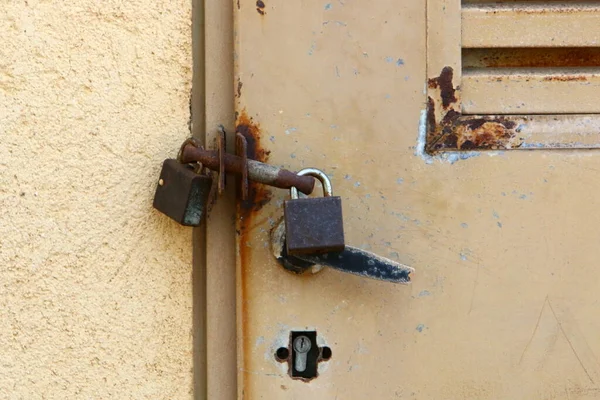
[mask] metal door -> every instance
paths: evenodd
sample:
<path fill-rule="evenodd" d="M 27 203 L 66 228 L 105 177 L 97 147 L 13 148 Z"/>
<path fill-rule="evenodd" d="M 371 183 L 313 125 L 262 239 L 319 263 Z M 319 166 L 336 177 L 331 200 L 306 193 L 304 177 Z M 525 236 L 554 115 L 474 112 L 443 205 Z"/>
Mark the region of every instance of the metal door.
<path fill-rule="evenodd" d="M 594 178 L 600 169 L 600 158 L 595 151 L 487 151 L 430 155 L 423 149 L 427 126 L 428 81 L 427 62 L 427 6 L 425 1 L 328 1 L 238 0 L 234 7 L 236 128 L 254 138 L 254 157 L 295 170 L 313 166 L 328 172 L 337 195 L 342 196 L 347 243 L 415 267 L 411 285 L 403 286 L 370 280 L 327 269 L 310 276 L 290 274 L 277 263 L 270 249 L 270 231 L 283 213 L 282 202 L 289 193 L 255 186 L 250 200 L 238 203 L 237 256 L 238 396 L 246 399 L 594 399 L 600 397 L 600 343 L 599 282 L 597 238 L 600 198 Z M 274 359 L 277 348 L 288 345 L 290 331 L 316 330 L 319 340 L 332 349 L 332 359 L 319 365 L 319 377 L 308 382 L 290 378 L 287 365 Z M 460 22 L 450 19 L 437 28 L 442 33 Z"/>

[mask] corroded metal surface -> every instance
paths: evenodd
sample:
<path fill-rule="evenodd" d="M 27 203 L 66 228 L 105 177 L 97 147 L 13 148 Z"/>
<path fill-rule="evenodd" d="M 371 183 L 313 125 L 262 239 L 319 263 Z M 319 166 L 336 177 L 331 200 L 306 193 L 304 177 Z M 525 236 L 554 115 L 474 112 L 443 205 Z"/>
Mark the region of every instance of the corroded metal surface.
<path fill-rule="evenodd" d="M 218 175 L 225 175 L 225 172 L 233 173 L 243 175 L 245 170 L 248 175 L 248 179 L 257 182 L 283 189 L 288 189 L 295 187 L 302 192 L 306 194 L 310 194 L 314 187 L 314 178 L 307 176 L 299 176 L 292 172 L 282 168 L 264 163 L 257 160 L 249 159 L 222 152 L 207 150 L 189 144 L 184 147 L 182 151 L 181 161 L 185 163 L 194 162 L 200 162 L 205 167 L 214 170 L 224 170 Z"/>
<path fill-rule="evenodd" d="M 424 134 L 428 115 L 422 111 L 431 96 L 436 114 L 428 121 L 444 135 L 443 119 L 465 127 L 461 137 L 499 129 L 495 123 L 515 122 L 515 127 L 505 129 L 528 146 L 562 137 L 557 130 L 572 126 L 572 142 L 589 139 L 598 123 L 590 116 L 573 115 L 554 121 L 554 116 L 482 115 L 467 116 L 450 100 L 445 111 L 439 88 L 423 88 L 447 66 L 453 68 L 452 86 L 442 82 L 461 101 L 460 1 L 401 2 L 385 0 L 370 5 L 347 1 L 325 3 L 264 0 L 266 15 L 258 14 L 254 2 L 240 2 L 236 9 L 236 74 L 229 82 L 244 84 L 236 100 L 239 124 L 252 115 L 252 133 L 260 138 L 251 148 L 270 150 L 270 162 L 296 170 L 311 164 L 331 171 L 337 195 L 343 196 L 347 241 L 418 269 L 410 286 L 396 286 L 326 269 L 317 274 L 291 274 L 279 266 L 269 246 L 269 232 L 281 215 L 285 192 L 273 190 L 268 201 L 259 193 L 238 210 L 238 397 L 247 400 L 308 398 L 318 400 L 345 399 L 459 399 L 566 398 L 595 399 L 600 378 L 598 328 L 598 270 L 592 237 L 600 224 L 597 193 L 592 184 L 600 167 L 600 158 L 589 152 L 493 152 L 452 163 L 421 157 L 414 140 Z M 276 350 L 289 345 L 289 331 L 315 331 L 334 348 L 335 357 L 309 385 L 289 378 L 287 366 L 274 360 Z M 426 51 L 442 55 L 430 65 Z M 548 123 L 559 124 L 554 135 L 547 129 Z M 443 36 L 452 39 L 445 43 L 435 41 Z M 462 144 L 478 143 L 474 137 Z"/>

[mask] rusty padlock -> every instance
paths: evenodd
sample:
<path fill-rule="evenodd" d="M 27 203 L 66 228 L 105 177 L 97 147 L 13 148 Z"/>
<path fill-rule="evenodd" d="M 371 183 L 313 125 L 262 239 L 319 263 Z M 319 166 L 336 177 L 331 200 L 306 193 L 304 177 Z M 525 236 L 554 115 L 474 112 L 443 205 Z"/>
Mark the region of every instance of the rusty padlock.
<path fill-rule="evenodd" d="M 286 233 L 286 246 L 288 255 L 309 254 L 316 254 L 343 251 L 345 246 L 343 224 L 341 198 L 333 195 L 332 185 L 328 177 L 323 171 L 313 168 L 300 170 L 297 175 L 309 175 L 318 179 L 323 186 L 324 197 L 310 198 L 298 198 L 298 190 L 292 186 L 290 193 L 291 199 L 284 202 L 284 214 Z"/>
<path fill-rule="evenodd" d="M 174 159 L 166 159 L 163 164 L 154 199 L 153 206 L 158 210 L 182 225 L 187 226 L 199 226 L 206 209 L 208 200 L 212 185 L 212 177 L 207 174 L 197 172 L 197 167 L 189 164 L 183 164 Z"/>

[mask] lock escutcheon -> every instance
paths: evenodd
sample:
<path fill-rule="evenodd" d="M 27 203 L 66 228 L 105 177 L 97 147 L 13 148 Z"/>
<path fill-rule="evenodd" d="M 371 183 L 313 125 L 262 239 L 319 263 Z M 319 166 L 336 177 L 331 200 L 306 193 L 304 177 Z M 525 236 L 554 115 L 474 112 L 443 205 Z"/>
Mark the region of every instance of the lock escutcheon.
<path fill-rule="evenodd" d="M 345 246 L 341 198 L 333 195 L 332 185 L 328 177 L 323 171 L 313 168 L 308 168 L 298 171 L 298 175 L 309 175 L 318 179 L 323 187 L 324 197 L 310 198 L 298 198 L 298 191 L 292 187 L 290 193 L 292 199 L 284 201 L 284 214 L 286 234 L 286 246 L 288 254 L 292 255 L 307 254 L 315 254 L 344 251 Z"/>

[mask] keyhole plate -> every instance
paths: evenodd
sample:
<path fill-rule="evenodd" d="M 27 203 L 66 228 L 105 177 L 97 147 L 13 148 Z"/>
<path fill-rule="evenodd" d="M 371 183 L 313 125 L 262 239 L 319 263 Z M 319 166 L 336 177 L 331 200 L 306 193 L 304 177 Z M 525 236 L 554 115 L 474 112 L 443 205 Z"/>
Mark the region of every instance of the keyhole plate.
<path fill-rule="evenodd" d="M 290 334 L 289 344 L 287 348 L 283 347 L 278 349 L 275 354 L 276 361 L 287 362 L 289 366 L 289 373 L 292 378 L 302 380 L 306 382 L 310 381 L 318 376 L 318 362 L 327 361 L 331 358 L 332 353 L 330 348 L 326 346 L 320 347 L 317 344 L 317 331 L 292 331 Z"/>

